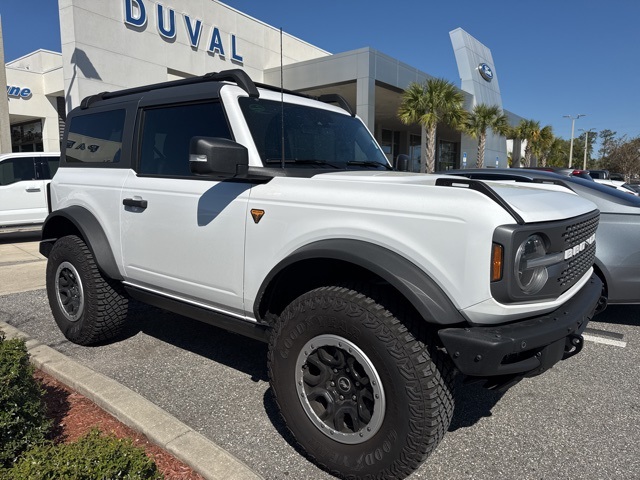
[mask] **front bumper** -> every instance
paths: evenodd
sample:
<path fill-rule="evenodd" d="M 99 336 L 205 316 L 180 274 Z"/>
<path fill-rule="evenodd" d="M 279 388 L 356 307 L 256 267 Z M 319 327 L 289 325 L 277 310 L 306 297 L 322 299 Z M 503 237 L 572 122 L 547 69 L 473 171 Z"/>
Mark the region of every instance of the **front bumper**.
<path fill-rule="evenodd" d="M 597 276 L 593 275 L 580 291 L 559 308 L 545 315 L 499 326 L 446 328 L 439 331 L 440 338 L 458 370 L 463 374 L 476 377 L 530 377 L 542 373 L 560 361 L 578 353 L 582 347 L 582 339 L 581 334 L 594 314 L 602 293 L 602 283 Z"/>

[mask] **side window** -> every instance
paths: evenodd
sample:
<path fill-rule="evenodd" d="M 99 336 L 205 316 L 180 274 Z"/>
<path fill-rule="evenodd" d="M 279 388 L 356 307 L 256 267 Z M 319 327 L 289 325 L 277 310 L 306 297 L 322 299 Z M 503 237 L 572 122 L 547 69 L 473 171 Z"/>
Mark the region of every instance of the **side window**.
<path fill-rule="evenodd" d="M 73 163 L 114 163 L 119 161 L 122 144 L 122 136 L 125 118 L 125 109 L 120 109 L 76 116 L 71 120 L 66 146 L 66 162 Z"/>
<path fill-rule="evenodd" d="M 144 113 L 139 167 L 138 172 L 142 174 L 174 176 L 191 176 L 189 165 L 189 146 L 192 137 L 196 136 L 219 137 L 228 139 L 232 138 L 221 103 L 206 103 L 159 107 L 146 109 Z"/>
<path fill-rule="evenodd" d="M 48 165 L 49 173 L 49 178 L 53 178 L 58 169 L 60 161 L 60 157 L 45 157 L 46 164 Z"/>
<path fill-rule="evenodd" d="M 36 164 L 37 168 L 39 167 L 38 177 L 45 180 L 52 179 L 58 169 L 60 161 L 60 156 L 54 157 L 36 157 Z"/>
<path fill-rule="evenodd" d="M 0 186 L 9 185 L 18 182 L 32 180 L 36 178 L 35 165 L 33 157 L 19 157 L 15 158 L 10 158 L 0 162 Z"/>

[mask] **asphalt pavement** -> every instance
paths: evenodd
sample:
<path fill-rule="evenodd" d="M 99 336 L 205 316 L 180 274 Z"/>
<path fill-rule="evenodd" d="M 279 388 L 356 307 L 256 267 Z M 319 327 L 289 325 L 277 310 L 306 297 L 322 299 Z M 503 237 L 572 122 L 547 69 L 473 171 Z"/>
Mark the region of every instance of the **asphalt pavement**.
<path fill-rule="evenodd" d="M 462 479 L 640 479 L 640 306 L 610 307 L 590 323 L 589 340 L 580 354 L 558 365 L 540 377 L 524 380 L 503 394 L 458 382 L 453 422 L 444 440 L 423 466 L 411 476 L 411 480 Z M 317 468 L 299 453 L 286 433 L 270 394 L 266 366 L 266 345 L 183 317 L 139 304 L 133 306 L 130 321 L 124 335 L 116 341 L 94 347 L 82 347 L 68 342 L 59 331 L 50 313 L 45 291 L 41 288 L 15 293 L 1 293 L 7 277 L 2 275 L 5 250 L 0 238 L 0 319 L 77 363 L 134 392 L 214 444 L 265 479 L 327 479 L 333 477 Z"/>

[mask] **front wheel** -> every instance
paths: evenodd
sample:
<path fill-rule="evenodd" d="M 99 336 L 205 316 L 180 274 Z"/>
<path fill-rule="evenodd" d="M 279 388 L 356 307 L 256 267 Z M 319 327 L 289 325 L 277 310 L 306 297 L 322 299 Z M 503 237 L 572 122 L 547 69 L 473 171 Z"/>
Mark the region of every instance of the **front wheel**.
<path fill-rule="evenodd" d="M 49 255 L 46 272 L 47 292 L 50 306 L 56 322 L 64 335 L 73 342 L 82 345 L 89 345 L 110 339 L 118 335 L 124 326 L 128 311 L 128 298 L 120 284 L 104 276 L 98 268 L 92 253 L 83 240 L 76 236 L 72 235 L 63 237 L 56 241 Z"/>
<path fill-rule="evenodd" d="M 427 337 L 423 323 L 394 309 L 395 315 L 385 308 L 385 297 L 373 292 L 367 296 L 354 289 L 339 287 L 322 287 L 301 296 L 285 309 L 274 329 L 269 348 L 269 371 L 272 389 L 283 419 L 298 443 L 311 459 L 330 472 L 343 478 L 392 479 L 403 478 L 413 472 L 435 448 L 449 427 L 453 411 L 453 368 L 449 361 L 436 350 Z"/>

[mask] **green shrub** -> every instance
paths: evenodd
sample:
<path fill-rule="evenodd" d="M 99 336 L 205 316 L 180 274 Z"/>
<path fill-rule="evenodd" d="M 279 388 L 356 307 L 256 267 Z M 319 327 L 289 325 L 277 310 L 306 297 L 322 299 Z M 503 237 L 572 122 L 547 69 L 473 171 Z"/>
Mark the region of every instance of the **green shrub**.
<path fill-rule="evenodd" d="M 163 478 L 152 459 L 146 456 L 143 449 L 134 445 L 131 439 L 119 439 L 113 436 L 102 435 L 95 429 L 77 441 L 69 444 L 48 444 L 35 447 L 24 453 L 11 469 L 6 471 L 5 478 L 15 480 L 32 480 L 62 479 L 85 480 L 108 479 L 159 479 Z"/>
<path fill-rule="evenodd" d="M 29 362 L 27 350 L 24 340 L 18 339 L 6 340 L 4 334 L 0 331 L 0 466 L 10 466 L 17 456 L 23 451 L 32 445 L 40 444 L 44 441 L 51 426 L 51 421 L 47 419 L 42 399 L 42 390 L 33 377 L 34 368 Z"/>

